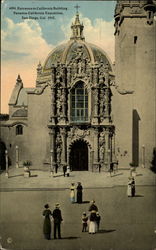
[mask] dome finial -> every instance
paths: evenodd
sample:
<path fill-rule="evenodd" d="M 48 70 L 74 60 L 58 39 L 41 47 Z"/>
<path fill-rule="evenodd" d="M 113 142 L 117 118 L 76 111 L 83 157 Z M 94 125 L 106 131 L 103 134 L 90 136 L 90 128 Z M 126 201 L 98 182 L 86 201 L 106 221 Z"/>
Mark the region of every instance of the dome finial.
<path fill-rule="evenodd" d="M 76 8 L 76 14 L 78 14 L 78 8 L 79 8 L 81 7 L 77 5 L 73 7 Z"/>
<path fill-rule="evenodd" d="M 78 8 L 79 8 L 81 7 L 77 5 L 75 6 L 76 10 L 76 15 L 74 23 L 72 23 L 71 27 L 72 31 L 72 35 L 70 39 L 73 40 L 84 40 L 83 32 L 83 28 L 84 28 L 83 24 L 80 23 L 79 16 Z"/>

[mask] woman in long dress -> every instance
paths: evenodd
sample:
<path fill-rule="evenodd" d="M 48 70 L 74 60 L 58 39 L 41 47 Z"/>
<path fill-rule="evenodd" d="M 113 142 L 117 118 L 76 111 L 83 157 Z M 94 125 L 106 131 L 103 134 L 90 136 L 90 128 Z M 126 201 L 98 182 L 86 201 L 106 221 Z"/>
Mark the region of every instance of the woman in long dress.
<path fill-rule="evenodd" d="M 45 211 L 44 209 L 43 214 L 44 218 L 45 216 L 43 226 L 43 231 L 45 239 L 50 240 L 51 236 L 51 223 L 50 216 L 52 216 L 51 210 L 49 209 L 49 205 L 47 204 L 43 207 L 45 207 Z"/>
<path fill-rule="evenodd" d="M 128 197 L 132 197 L 132 182 L 131 178 L 129 178 L 127 186 L 127 195 Z"/>
<path fill-rule="evenodd" d="M 136 196 L 135 195 L 135 180 L 133 176 L 131 184 L 132 193 L 132 197 Z"/>
<path fill-rule="evenodd" d="M 70 193 L 70 197 L 71 203 L 75 203 L 75 184 L 73 183 L 71 183 L 71 187 L 70 188 L 71 192 Z"/>
<path fill-rule="evenodd" d="M 80 182 L 78 182 L 77 191 L 77 203 L 82 203 L 82 192 L 83 188 Z"/>
<path fill-rule="evenodd" d="M 97 220 L 96 215 L 96 211 L 94 210 L 92 210 L 89 217 L 89 233 L 91 234 L 95 234 L 97 230 L 97 227 L 96 218 Z"/>

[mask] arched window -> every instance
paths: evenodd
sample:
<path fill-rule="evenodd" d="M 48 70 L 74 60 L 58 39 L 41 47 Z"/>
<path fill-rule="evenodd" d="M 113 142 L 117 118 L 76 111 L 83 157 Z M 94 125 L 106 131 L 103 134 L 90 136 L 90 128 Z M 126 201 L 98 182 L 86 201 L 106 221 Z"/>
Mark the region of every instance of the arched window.
<path fill-rule="evenodd" d="M 87 90 L 84 86 L 83 82 L 79 81 L 76 85 L 71 91 L 71 121 L 76 122 L 83 122 L 88 121 L 88 95 Z"/>
<path fill-rule="evenodd" d="M 21 125 L 17 125 L 16 128 L 16 135 L 22 135 L 23 133 L 23 126 Z"/>

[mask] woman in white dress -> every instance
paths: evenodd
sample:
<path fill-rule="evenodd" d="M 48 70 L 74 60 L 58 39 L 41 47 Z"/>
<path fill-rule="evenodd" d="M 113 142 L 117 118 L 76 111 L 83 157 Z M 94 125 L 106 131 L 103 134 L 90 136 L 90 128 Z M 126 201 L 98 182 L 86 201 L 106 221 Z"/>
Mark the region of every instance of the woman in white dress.
<path fill-rule="evenodd" d="M 92 210 L 89 217 L 89 233 L 91 234 L 95 234 L 97 230 L 96 215 L 96 211 L 94 210 Z"/>
<path fill-rule="evenodd" d="M 71 192 L 70 193 L 70 197 L 71 203 L 75 203 L 75 184 L 73 183 L 71 183 L 71 187 L 70 188 Z"/>
<path fill-rule="evenodd" d="M 128 197 L 132 197 L 132 179 L 129 177 L 127 188 L 127 195 Z"/>

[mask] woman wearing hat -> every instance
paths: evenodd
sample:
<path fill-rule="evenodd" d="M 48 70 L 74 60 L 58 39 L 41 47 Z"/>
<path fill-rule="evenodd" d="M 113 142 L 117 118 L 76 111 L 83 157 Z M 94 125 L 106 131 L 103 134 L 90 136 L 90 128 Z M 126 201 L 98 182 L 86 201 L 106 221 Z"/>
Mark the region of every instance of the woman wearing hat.
<path fill-rule="evenodd" d="M 61 238 L 61 222 L 63 221 L 62 217 L 59 203 L 56 203 L 55 208 L 53 211 L 54 227 L 54 239 L 58 238 L 56 236 L 56 233 L 58 233 L 58 237 L 60 240 Z"/>
<path fill-rule="evenodd" d="M 52 216 L 52 214 L 49 208 L 49 205 L 47 204 L 43 207 L 45 207 L 45 211 L 44 209 L 43 214 L 44 218 L 45 216 L 43 226 L 43 231 L 45 238 L 45 239 L 50 240 L 51 230 L 51 223 L 50 216 Z"/>

